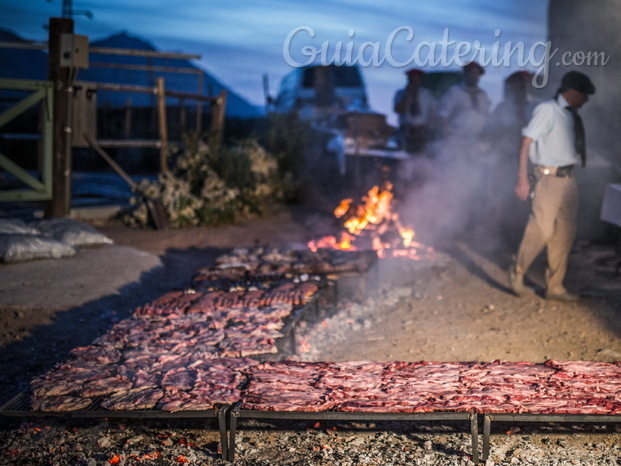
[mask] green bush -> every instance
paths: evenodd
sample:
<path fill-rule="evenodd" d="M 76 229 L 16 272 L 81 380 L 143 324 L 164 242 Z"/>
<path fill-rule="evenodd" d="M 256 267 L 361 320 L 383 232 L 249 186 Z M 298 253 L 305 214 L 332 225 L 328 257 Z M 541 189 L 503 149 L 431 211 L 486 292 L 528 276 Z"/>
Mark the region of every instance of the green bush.
<path fill-rule="evenodd" d="M 300 120 L 295 113 L 287 114 L 280 114 L 272 113 L 268 118 L 267 128 L 264 135 L 264 145 L 274 156 L 278 161 L 281 171 L 298 175 L 304 170 L 303 163 L 303 155 L 309 144 L 312 138 L 310 125 L 306 122 Z"/>
<path fill-rule="evenodd" d="M 288 172 L 282 170 L 277 159 L 265 150 L 256 140 L 248 139 L 233 145 L 213 150 L 214 145 L 194 136 L 186 136 L 182 147 L 171 156 L 171 169 L 159 176 L 157 181 L 142 180 L 139 186 L 139 191 L 152 198 L 159 198 L 164 206 L 171 227 L 178 227 L 202 225 L 215 225 L 233 222 L 239 218 L 261 214 L 269 204 L 285 199 L 287 195 L 292 189 L 292 177 Z M 123 216 L 123 220 L 128 226 L 141 227 L 148 225 L 150 221 L 147 205 L 142 196 L 136 195 L 130 200 L 134 208 Z"/>

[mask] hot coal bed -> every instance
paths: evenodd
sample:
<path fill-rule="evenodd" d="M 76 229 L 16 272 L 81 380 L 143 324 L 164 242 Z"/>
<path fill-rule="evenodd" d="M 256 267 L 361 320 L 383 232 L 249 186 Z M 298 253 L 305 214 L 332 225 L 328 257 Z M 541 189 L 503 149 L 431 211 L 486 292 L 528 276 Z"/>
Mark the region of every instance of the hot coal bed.
<path fill-rule="evenodd" d="M 398 264 L 408 268 L 429 266 L 435 259 L 430 251 L 416 263 L 408 259 L 378 259 L 376 253 L 322 249 L 291 248 L 285 249 L 239 249 L 218 259 L 215 265 L 200 269 L 187 289 L 172 291 L 140 307 L 88 346 L 73 349 L 69 359 L 31 381 L 29 393 L 20 393 L 0 408 L 5 416 L 34 417 L 160 419 L 201 419 L 217 421 L 223 459 L 234 460 L 237 429 L 242 419 L 368 421 L 430 421 L 463 423 L 470 434 L 473 462 L 488 458 L 492 421 L 611 423 L 621 422 L 621 364 L 574 361 L 548 361 L 544 364 L 493 362 L 488 363 L 442 362 L 303 362 L 294 358 L 298 345 L 296 330 L 300 321 L 317 322 L 337 311 L 343 299 L 362 298 L 374 290 L 371 284 L 403 278 Z M 483 423 L 483 452 L 479 455 L 479 425 Z"/>

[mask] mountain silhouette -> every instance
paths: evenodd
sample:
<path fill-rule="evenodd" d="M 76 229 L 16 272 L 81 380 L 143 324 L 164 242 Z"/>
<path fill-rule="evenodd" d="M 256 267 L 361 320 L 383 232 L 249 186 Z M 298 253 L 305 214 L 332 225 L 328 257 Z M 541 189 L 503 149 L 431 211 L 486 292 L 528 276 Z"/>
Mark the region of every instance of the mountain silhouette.
<path fill-rule="evenodd" d="M 166 89 L 180 92 L 215 96 L 223 89 L 227 91 L 226 117 L 248 118 L 260 116 L 263 112 L 261 107 L 252 104 L 189 60 L 123 55 L 91 53 L 89 57 L 90 67 L 78 71 L 76 80 L 81 81 L 155 87 L 157 77 L 164 77 Z M 9 78 L 46 80 L 48 73 L 48 53 L 43 50 L 28 50 L 8 48 L 0 48 L 0 58 L 5 65 L 0 70 L 0 77 Z M 154 106 L 155 96 L 150 94 L 103 91 L 98 91 L 97 101 L 99 106 L 124 107 L 130 98 L 133 106 Z M 121 32 L 103 39 L 90 42 L 91 49 L 97 47 L 122 49 L 158 51 L 153 45 L 143 39 L 132 36 L 125 32 Z M 97 67 L 96 63 L 107 64 L 111 63 L 185 69 L 190 72 L 152 71 Z M 6 42 L 31 43 L 8 30 L 0 29 L 0 41 Z M 186 100 L 185 105 L 195 107 L 196 101 Z M 178 99 L 170 99 L 170 105 L 178 105 Z M 202 86 L 200 82 L 199 71 L 202 76 Z"/>

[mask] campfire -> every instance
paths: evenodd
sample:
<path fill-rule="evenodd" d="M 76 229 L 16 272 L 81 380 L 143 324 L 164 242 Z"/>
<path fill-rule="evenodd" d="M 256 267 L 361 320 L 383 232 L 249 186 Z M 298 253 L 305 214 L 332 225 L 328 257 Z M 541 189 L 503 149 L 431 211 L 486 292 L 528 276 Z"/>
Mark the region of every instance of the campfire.
<path fill-rule="evenodd" d="M 356 204 L 352 198 L 343 199 L 334 211 L 335 217 L 342 220 L 344 230 L 338 236 L 328 236 L 308 242 L 308 247 L 313 251 L 320 249 L 334 249 L 354 251 L 367 250 L 375 250 L 379 258 L 388 257 L 402 257 L 417 260 L 432 252 L 432 248 L 414 241 L 415 232 L 412 228 L 402 225 L 398 214 L 393 208 L 394 195 L 392 191 L 393 186 L 390 181 L 386 181 L 380 186 L 374 186 Z"/>

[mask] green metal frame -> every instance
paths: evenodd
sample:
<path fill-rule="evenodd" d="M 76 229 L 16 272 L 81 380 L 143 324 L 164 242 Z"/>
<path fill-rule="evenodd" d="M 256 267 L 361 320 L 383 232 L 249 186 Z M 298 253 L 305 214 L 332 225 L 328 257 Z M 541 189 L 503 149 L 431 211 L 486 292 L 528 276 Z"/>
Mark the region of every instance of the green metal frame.
<path fill-rule="evenodd" d="M 0 79 L 0 89 L 33 91 L 31 93 L 0 115 L 0 128 L 39 102 L 43 100 L 42 137 L 42 165 L 40 169 L 40 179 L 33 176 L 24 169 L 4 155 L 0 153 L 0 167 L 8 171 L 31 189 L 7 190 L 0 190 L 0 201 L 8 202 L 23 201 L 43 201 L 52 199 L 52 182 L 53 178 L 52 167 L 53 143 L 53 90 L 52 83 L 48 81 L 39 81 L 15 79 Z"/>

